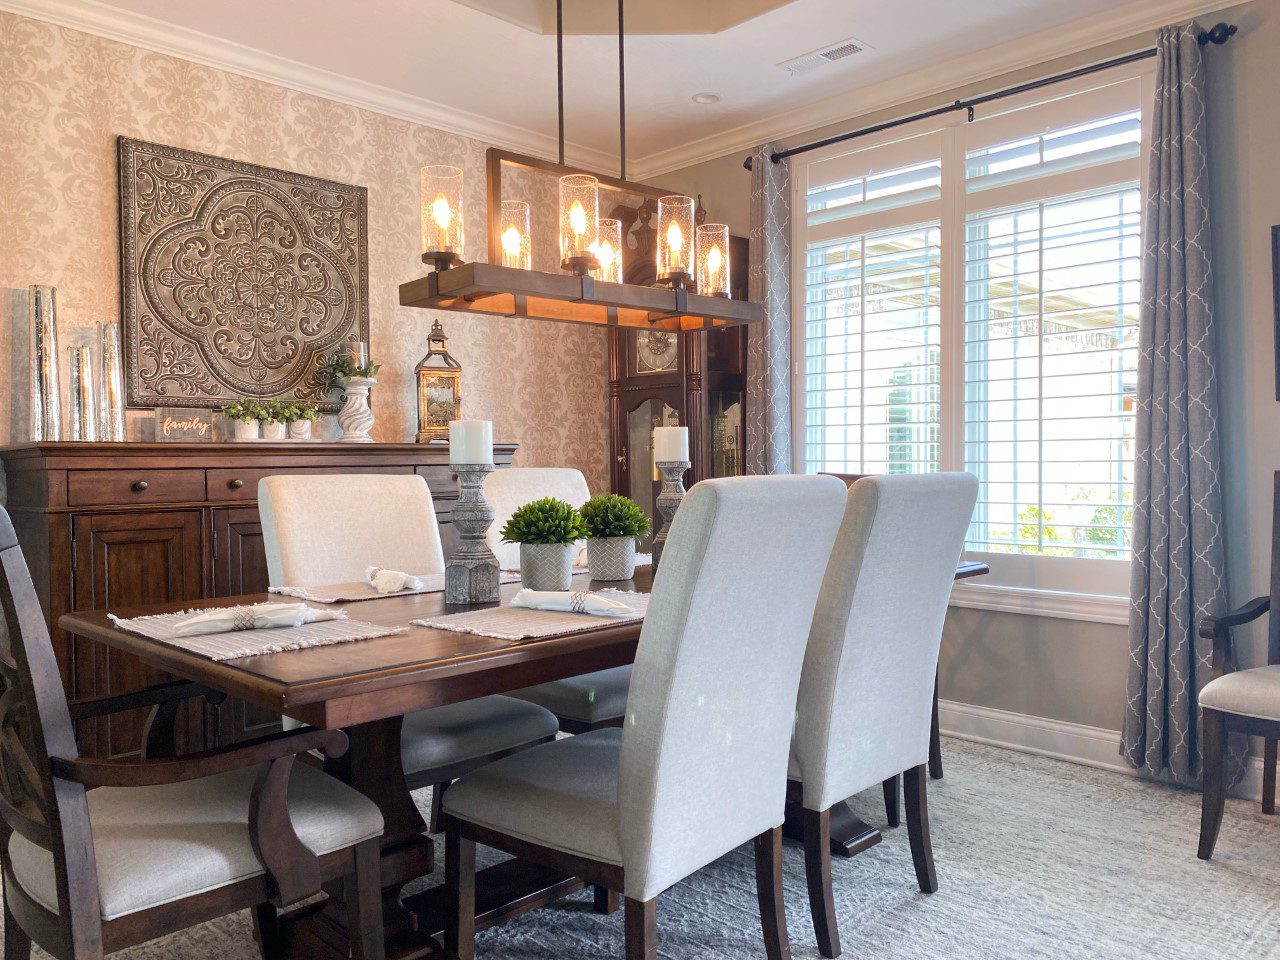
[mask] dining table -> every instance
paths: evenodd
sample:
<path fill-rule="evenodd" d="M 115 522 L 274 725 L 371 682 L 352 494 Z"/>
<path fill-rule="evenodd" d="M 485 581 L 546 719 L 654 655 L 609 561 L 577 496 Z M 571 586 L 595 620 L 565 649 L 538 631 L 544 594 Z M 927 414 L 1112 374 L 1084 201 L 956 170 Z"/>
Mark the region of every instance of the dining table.
<path fill-rule="evenodd" d="M 230 696 L 316 728 L 345 730 L 350 742 L 346 754 L 325 760 L 325 770 L 372 799 L 383 813 L 382 875 L 387 957 L 400 960 L 439 955 L 448 912 L 441 885 L 403 895 L 404 887 L 435 869 L 435 850 L 424 819 L 405 781 L 400 745 L 404 714 L 633 663 L 643 621 L 599 622 L 576 632 L 537 639 L 514 640 L 409 624 L 416 620 L 509 603 L 521 584 L 503 584 L 498 604 L 448 605 L 439 591 L 343 603 L 350 619 L 408 630 L 373 639 L 218 661 L 118 626 L 111 616 L 128 618 L 178 612 L 191 605 L 182 602 L 64 614 L 58 624 L 70 634 L 118 649 L 217 697 Z M 583 890 L 584 880 L 514 857 L 477 873 L 476 928 L 480 930 Z M 286 957 L 346 958 L 347 942 L 340 888 L 326 898 L 285 912 L 280 931 Z M 842 852 L 849 856 L 879 841 L 879 830 L 849 814 L 841 823 Z M 575 577 L 574 590 L 611 588 L 648 592 L 654 579 L 650 567 L 638 567 L 631 582 L 594 583 L 583 573 Z M 276 593 L 203 600 L 203 607 L 241 606 L 281 599 Z M 957 568 L 957 579 L 986 572 L 980 563 Z M 171 702 L 157 707 L 154 717 L 176 715 Z M 162 745 L 173 740 L 153 730 L 147 742 Z"/>

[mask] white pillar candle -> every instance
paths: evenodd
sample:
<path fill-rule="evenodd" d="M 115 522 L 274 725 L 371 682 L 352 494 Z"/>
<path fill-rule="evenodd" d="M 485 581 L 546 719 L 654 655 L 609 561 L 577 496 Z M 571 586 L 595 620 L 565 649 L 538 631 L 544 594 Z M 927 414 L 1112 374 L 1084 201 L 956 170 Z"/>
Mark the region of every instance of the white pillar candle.
<path fill-rule="evenodd" d="M 653 432 L 653 445 L 655 462 L 686 462 L 690 461 L 689 450 L 689 436 L 687 427 L 654 427 Z"/>
<path fill-rule="evenodd" d="M 493 421 L 477 420 L 454 420 L 449 424 L 449 460 L 451 464 L 493 464 Z"/>

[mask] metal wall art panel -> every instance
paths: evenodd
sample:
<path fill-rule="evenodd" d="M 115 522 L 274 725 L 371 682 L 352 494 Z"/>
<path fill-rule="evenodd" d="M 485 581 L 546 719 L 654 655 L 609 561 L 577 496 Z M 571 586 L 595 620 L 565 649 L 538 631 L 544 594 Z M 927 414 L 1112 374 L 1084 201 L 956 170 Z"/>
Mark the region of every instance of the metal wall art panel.
<path fill-rule="evenodd" d="M 128 404 L 132 407 L 217 407 L 242 396 L 311 400 L 330 413 L 339 407 L 319 368 L 336 353 L 355 353 L 368 339 L 367 189 L 122 137 L 118 141 L 121 214 L 122 303 Z"/>

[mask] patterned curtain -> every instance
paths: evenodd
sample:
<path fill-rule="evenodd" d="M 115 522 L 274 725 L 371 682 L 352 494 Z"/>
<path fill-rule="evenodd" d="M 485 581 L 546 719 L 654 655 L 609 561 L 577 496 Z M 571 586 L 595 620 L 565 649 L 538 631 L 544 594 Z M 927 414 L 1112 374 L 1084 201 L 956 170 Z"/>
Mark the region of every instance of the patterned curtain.
<path fill-rule="evenodd" d="M 1216 354 L 1210 264 L 1209 182 L 1204 67 L 1196 23 L 1160 30 L 1144 225 L 1129 647 L 1128 702 L 1120 752 L 1132 766 L 1156 777 L 1190 785 L 1200 778 L 1198 692 L 1210 675 L 1211 643 L 1197 637 L 1200 618 L 1225 606 L 1226 593 L 1217 418 Z"/>
<path fill-rule="evenodd" d="M 764 303 L 764 323 L 748 328 L 746 459 L 747 474 L 784 474 L 792 472 L 790 378 L 791 346 L 790 292 L 791 278 L 790 194 L 790 160 L 773 163 L 769 155 L 780 146 L 764 143 L 752 153 L 749 300 Z"/>

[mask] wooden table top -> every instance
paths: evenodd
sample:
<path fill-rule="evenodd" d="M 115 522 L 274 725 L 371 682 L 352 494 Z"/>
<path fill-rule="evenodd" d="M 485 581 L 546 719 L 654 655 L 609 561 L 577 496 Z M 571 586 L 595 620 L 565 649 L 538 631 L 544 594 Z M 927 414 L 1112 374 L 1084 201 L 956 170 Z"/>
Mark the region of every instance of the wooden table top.
<path fill-rule="evenodd" d="M 602 619 L 599 628 L 570 635 L 533 640 L 513 641 L 437 629 L 412 627 L 405 633 L 381 638 L 218 662 L 115 627 L 104 610 L 64 614 L 58 624 L 70 633 L 129 652 L 150 665 L 318 727 L 337 728 L 403 714 L 408 711 L 512 690 L 633 662 L 641 621 L 618 624 Z M 341 604 L 352 620 L 407 627 L 411 620 L 476 608 L 445 603 L 441 592 Z M 261 594 L 109 611 L 127 617 L 179 611 L 193 606 L 222 607 L 285 599 L 277 595 Z M 631 582 L 609 584 L 588 582 L 585 574 L 575 578 L 575 588 L 610 586 L 648 592 L 652 581 L 650 568 L 640 568 Z M 521 584 L 503 585 L 500 603 L 507 604 Z"/>

